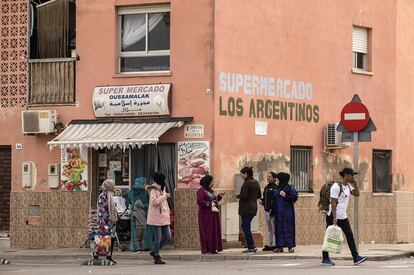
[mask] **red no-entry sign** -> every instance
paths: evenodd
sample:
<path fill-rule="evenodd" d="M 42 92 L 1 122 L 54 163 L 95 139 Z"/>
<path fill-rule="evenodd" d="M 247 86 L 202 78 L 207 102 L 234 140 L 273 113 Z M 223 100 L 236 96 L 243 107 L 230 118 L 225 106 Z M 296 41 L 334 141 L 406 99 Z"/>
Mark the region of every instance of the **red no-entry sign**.
<path fill-rule="evenodd" d="M 357 132 L 363 130 L 368 124 L 370 119 L 368 110 L 366 106 L 362 103 L 353 101 L 345 105 L 342 110 L 341 115 L 341 121 L 343 125 L 348 131 Z"/>

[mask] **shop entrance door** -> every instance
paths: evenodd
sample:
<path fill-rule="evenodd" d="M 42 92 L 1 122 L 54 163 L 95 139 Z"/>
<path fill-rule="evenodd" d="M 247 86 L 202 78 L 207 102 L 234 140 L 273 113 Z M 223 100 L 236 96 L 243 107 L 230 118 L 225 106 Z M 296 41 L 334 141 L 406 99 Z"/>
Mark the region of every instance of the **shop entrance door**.
<path fill-rule="evenodd" d="M 133 184 L 136 178 L 142 176 L 147 177 L 148 183 L 153 184 L 152 174 L 157 171 L 163 173 L 166 177 L 166 185 L 167 191 L 171 194 L 171 198 L 168 200 L 170 208 L 173 208 L 174 200 L 173 196 L 174 194 L 176 174 L 175 176 L 176 167 L 175 165 L 176 161 L 175 144 L 160 144 L 156 145 L 146 145 L 139 149 L 133 149 L 131 153 L 131 183 Z"/>
<path fill-rule="evenodd" d="M 11 181 L 11 146 L 0 146 L 0 203 L 1 207 L 0 216 L 0 235 L 4 234 L 8 235 L 10 228 L 10 203 Z"/>

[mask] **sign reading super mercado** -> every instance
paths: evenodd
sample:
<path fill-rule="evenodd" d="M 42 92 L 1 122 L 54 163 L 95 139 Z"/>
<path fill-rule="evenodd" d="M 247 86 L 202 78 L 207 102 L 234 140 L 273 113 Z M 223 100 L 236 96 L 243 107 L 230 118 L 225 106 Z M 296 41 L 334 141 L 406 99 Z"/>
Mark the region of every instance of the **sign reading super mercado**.
<path fill-rule="evenodd" d="M 286 120 L 310 122 L 318 123 L 320 118 L 319 110 L 319 106 L 307 103 L 312 101 L 313 97 L 313 86 L 311 82 L 299 81 L 292 80 L 273 77 L 224 72 L 219 73 L 219 87 L 222 94 L 226 93 L 230 96 L 225 98 L 219 96 L 219 116 L 241 117 L 248 113 L 249 117 L 254 118 L 280 120 Z M 298 101 L 298 100 L 306 102 L 292 102 L 292 100 Z M 245 97 L 251 97 L 247 102 Z"/>
<path fill-rule="evenodd" d="M 115 86 L 95 87 L 92 100 L 95 117 L 122 117 L 145 116 L 157 116 L 168 115 L 170 114 L 169 105 L 169 93 L 171 84 L 152 84 L 150 85 Z"/>

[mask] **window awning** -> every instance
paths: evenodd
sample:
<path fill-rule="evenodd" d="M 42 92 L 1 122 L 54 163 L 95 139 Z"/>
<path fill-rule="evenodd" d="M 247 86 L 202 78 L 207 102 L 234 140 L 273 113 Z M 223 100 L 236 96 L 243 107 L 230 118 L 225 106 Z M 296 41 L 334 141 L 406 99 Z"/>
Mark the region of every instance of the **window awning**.
<path fill-rule="evenodd" d="M 67 128 L 53 140 L 47 143 L 51 148 L 59 146 L 63 148 L 70 147 L 103 148 L 120 148 L 124 149 L 130 147 L 136 147 L 140 148 L 146 144 L 156 144 L 161 136 L 171 128 L 176 127 L 180 127 L 187 121 L 185 120 L 164 121 L 156 122 L 150 122 L 108 121 L 96 122 L 98 121 L 79 121 L 71 122 Z"/>

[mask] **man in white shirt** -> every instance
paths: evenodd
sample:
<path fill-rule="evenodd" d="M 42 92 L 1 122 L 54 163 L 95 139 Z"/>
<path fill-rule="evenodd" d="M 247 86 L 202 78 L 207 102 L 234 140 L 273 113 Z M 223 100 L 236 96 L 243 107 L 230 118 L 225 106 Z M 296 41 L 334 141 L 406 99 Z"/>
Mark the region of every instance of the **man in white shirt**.
<path fill-rule="evenodd" d="M 342 183 L 338 182 L 333 184 L 330 190 L 331 203 L 326 218 L 327 227 L 334 224 L 340 227 L 345 235 L 347 242 L 352 254 L 355 265 L 358 265 L 366 261 L 367 257 L 359 256 L 355 243 L 352 230 L 347 215 L 347 210 L 351 193 L 356 197 L 360 196 L 358 185 L 353 176 L 358 173 L 351 168 L 345 168 L 339 173 L 342 178 Z M 323 257 L 322 264 L 330 267 L 336 264 L 330 260 L 328 252 L 323 252 Z"/>

